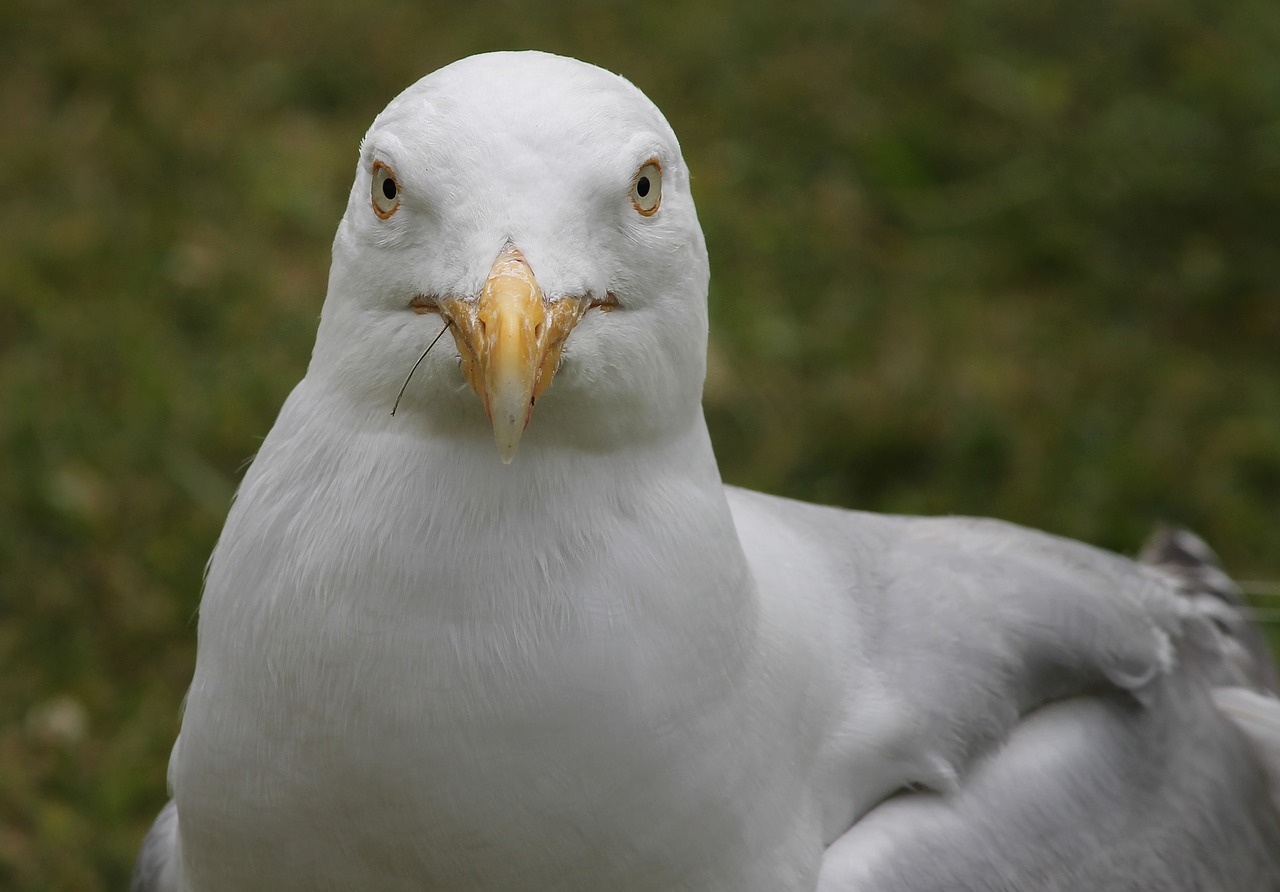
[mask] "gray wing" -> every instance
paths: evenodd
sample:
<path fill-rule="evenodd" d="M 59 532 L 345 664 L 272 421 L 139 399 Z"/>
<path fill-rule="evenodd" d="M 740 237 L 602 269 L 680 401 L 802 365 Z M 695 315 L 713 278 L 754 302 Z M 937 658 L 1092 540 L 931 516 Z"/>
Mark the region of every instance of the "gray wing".
<path fill-rule="evenodd" d="M 159 814 L 144 840 L 137 859 L 130 884 L 130 892 L 181 892 L 178 850 L 178 816 L 175 802 L 171 799 Z"/>
<path fill-rule="evenodd" d="M 1044 890 L 1048 892 L 1157 889 L 1214 892 L 1280 890 L 1280 815 L 1277 811 L 1275 766 L 1280 764 L 1280 702 L 1264 693 L 1274 681 L 1274 669 L 1258 634 L 1242 617 L 1238 593 L 1202 542 L 1181 531 L 1165 531 L 1143 554 L 1166 577 L 1187 608 L 1174 635 L 1173 665 L 1140 691 L 1140 699 L 1116 686 L 1081 691 L 1036 707 L 1016 725 L 1000 747 L 979 756 L 954 790 L 947 793 L 901 793 L 871 810 L 827 850 L 818 892 L 925 892 L 929 890 Z M 1217 705 L 1247 713 L 1234 724 L 1225 720 Z"/>
<path fill-rule="evenodd" d="M 1205 687 L 1179 670 L 1145 706 L 1121 694 L 1072 699 L 1041 708 L 1019 725 L 1003 748 L 981 759 L 953 794 L 905 793 L 890 799 L 867 814 L 828 849 L 819 892 L 990 892 L 994 890 L 1042 890 L 1046 892 L 1146 889 L 1256 892 L 1280 889 L 1280 822 L 1269 799 L 1263 771 L 1234 727 L 1216 718 Z"/>

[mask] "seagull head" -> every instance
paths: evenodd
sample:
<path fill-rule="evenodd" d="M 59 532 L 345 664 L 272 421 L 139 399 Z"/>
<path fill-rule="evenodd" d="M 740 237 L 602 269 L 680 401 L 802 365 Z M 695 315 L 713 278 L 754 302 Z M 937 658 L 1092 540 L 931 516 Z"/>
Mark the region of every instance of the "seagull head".
<path fill-rule="evenodd" d="M 492 53 L 468 58 L 431 73 L 395 98 L 375 120 L 361 144 L 356 176 L 335 241 L 329 287 L 309 375 L 389 413 L 416 359 L 423 357 L 404 391 L 399 416 L 422 421 L 436 434 L 495 440 L 502 462 L 511 462 L 527 426 L 540 448 L 575 447 L 597 451 L 657 436 L 698 417 L 705 368 L 707 256 L 678 142 L 659 110 L 629 81 L 591 65 L 543 53 Z"/>

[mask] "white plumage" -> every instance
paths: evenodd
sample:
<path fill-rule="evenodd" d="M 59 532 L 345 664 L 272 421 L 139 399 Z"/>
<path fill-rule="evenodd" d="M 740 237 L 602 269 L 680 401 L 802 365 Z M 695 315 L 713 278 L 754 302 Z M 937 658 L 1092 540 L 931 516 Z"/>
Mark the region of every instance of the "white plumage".
<path fill-rule="evenodd" d="M 525 890 L 755 892 L 959 889 L 1262 889 L 1280 885 L 1280 820 L 1266 772 L 1280 766 L 1280 706 L 1265 690 L 1270 669 L 1234 605 L 1184 567 L 1145 565 L 996 521 L 885 517 L 802 504 L 722 486 L 700 406 L 706 347 L 708 263 L 678 142 L 658 110 L 627 81 L 579 62 L 533 52 L 471 57 L 426 77 L 389 104 L 365 137 L 348 209 L 335 239 L 329 288 L 311 363 L 247 474 L 211 562 L 200 617 L 197 665 L 170 771 L 174 797 L 143 846 L 135 889 L 195 892 L 318 890 Z M 423 359 L 392 417 L 394 397 L 424 346 L 447 325 L 451 332 Z"/>

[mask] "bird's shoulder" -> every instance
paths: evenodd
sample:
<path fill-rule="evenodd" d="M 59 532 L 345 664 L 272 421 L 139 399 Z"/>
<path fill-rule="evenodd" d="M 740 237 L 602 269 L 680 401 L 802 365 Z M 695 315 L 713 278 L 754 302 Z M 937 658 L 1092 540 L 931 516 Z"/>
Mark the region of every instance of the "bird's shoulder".
<path fill-rule="evenodd" d="M 790 570 L 792 582 L 825 588 L 854 605 L 854 619 L 872 635 L 892 635 L 895 642 L 961 635 L 993 645 L 1002 637 L 1052 626 L 1057 634 L 1081 639 L 1084 628 L 1110 627 L 1118 639 L 1146 637 L 1161 650 L 1197 612 L 1169 572 L 1087 544 L 996 519 L 957 516 L 923 517 L 878 514 L 802 502 L 728 486 L 725 491 L 748 559 L 761 568 L 770 563 Z"/>

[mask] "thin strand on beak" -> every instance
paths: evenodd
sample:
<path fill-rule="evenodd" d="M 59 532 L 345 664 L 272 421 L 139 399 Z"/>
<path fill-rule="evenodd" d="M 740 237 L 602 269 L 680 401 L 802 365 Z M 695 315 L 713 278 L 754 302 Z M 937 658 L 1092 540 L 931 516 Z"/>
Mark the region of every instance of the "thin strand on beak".
<path fill-rule="evenodd" d="M 433 339 L 414 364 L 410 370 L 397 395 L 391 411 L 391 416 L 395 417 L 398 406 L 410 380 L 420 364 L 426 356 L 452 324 L 450 320 L 445 320 L 445 324 Z"/>
<path fill-rule="evenodd" d="M 508 464 L 513 458 L 536 401 L 550 385 L 557 369 L 564 342 L 587 308 L 589 302 L 576 296 L 547 301 L 525 257 L 515 246 L 507 245 L 495 259 L 480 294 L 476 298 L 442 297 L 438 302 L 441 313 L 452 322 L 463 375 L 483 402 L 491 424 L 501 460 Z"/>

